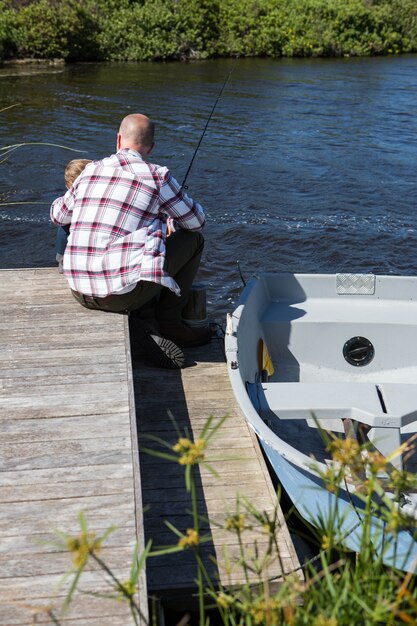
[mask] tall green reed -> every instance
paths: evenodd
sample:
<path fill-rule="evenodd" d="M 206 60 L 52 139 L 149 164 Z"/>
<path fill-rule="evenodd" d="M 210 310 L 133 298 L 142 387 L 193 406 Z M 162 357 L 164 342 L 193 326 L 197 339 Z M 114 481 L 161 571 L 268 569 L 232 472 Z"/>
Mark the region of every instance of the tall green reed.
<path fill-rule="evenodd" d="M 394 545 L 399 532 L 406 530 L 415 534 L 415 521 L 401 512 L 400 504 L 405 489 L 416 489 L 417 479 L 413 474 L 392 468 L 393 457 L 386 458 L 368 445 L 361 445 L 354 439 L 340 439 L 326 434 L 326 444 L 332 460 L 326 470 L 316 469 L 328 492 L 334 496 L 334 508 L 327 517 L 317 521 L 317 556 L 302 565 L 302 572 L 287 571 L 280 554 L 278 538 L 281 527 L 278 492 L 276 507 L 273 513 L 259 510 L 246 498 L 237 496 L 234 510 L 226 512 L 223 520 L 210 523 L 238 537 L 239 553 L 234 559 L 245 572 L 245 582 L 237 586 L 222 584 L 208 573 L 201 554 L 201 545 L 211 540 L 210 533 L 202 533 L 204 518 L 198 508 L 197 473 L 199 465 L 204 465 L 217 477 L 208 457 L 210 442 L 219 431 L 224 420 L 215 421 L 211 416 L 195 441 L 187 433 L 179 435 L 175 445 L 153 437 L 160 449 L 147 449 L 151 454 L 184 467 L 184 485 L 191 497 L 191 526 L 184 531 L 165 521 L 175 540 L 171 545 L 153 547 L 150 542 L 143 553 L 134 555 L 131 575 L 128 581 L 119 581 L 99 555 L 103 542 L 113 529 L 99 537 L 89 532 L 84 516 L 80 516 L 81 533 L 77 538 L 58 533 L 62 547 L 73 555 L 73 564 L 69 574 L 72 580 L 64 607 L 73 602 L 88 560 L 92 560 L 106 574 L 111 596 L 128 603 L 136 621 L 144 618 L 134 600 L 138 592 L 139 572 L 146 566 L 146 560 L 165 554 L 191 550 L 195 559 L 199 626 L 209 626 L 212 616 L 209 610 L 215 609 L 217 617 L 214 623 L 226 626 L 332 626 L 417 624 L 417 590 L 414 572 L 404 572 L 384 564 L 384 540 L 390 546 Z M 339 509 L 338 497 L 347 481 L 355 495 L 352 505 L 358 516 L 358 549 L 354 553 L 347 547 L 343 530 L 343 513 Z M 261 553 L 256 540 L 249 552 L 244 534 L 258 528 L 263 541 L 267 536 L 267 549 Z M 281 575 L 279 580 L 271 580 L 269 570 L 271 562 L 280 562 Z M 394 454 L 408 453 L 404 446 Z"/>

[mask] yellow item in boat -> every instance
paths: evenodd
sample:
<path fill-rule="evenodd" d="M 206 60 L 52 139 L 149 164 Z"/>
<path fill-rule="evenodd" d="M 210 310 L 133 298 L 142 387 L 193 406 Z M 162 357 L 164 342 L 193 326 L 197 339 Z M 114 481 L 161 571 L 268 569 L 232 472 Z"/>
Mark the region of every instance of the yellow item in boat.
<path fill-rule="evenodd" d="M 261 373 L 266 372 L 268 376 L 272 376 L 274 373 L 274 367 L 268 350 L 266 344 L 263 339 L 260 339 L 258 343 L 258 359 L 259 369 Z"/>

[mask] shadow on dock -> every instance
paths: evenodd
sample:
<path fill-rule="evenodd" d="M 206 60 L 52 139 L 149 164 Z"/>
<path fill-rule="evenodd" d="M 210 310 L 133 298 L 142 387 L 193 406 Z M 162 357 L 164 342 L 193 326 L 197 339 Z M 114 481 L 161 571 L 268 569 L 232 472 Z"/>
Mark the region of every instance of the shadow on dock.
<path fill-rule="evenodd" d="M 187 492 L 185 482 L 185 467 L 176 462 L 159 458 L 152 453 L 169 452 L 181 436 L 195 439 L 196 424 L 191 421 L 189 409 L 190 398 L 183 386 L 183 370 L 168 370 L 155 367 L 136 349 L 133 364 L 133 375 L 138 433 L 140 448 L 140 465 L 144 513 L 145 543 L 152 539 L 153 548 L 176 546 L 179 537 L 165 524 L 167 520 L 182 533 L 193 527 L 191 495 Z M 196 591 L 197 568 L 193 551 L 188 549 L 181 552 L 147 559 L 147 574 L 149 594 L 156 596 L 163 605 L 185 606 L 192 611 L 194 603 L 192 599 Z M 225 363 L 221 351 L 205 347 L 186 350 L 186 369 L 188 373 L 202 363 Z M 195 477 L 201 535 L 206 534 L 210 531 L 208 507 L 205 498 L 200 469 L 196 464 Z M 215 554 L 215 546 L 211 540 L 202 545 L 202 554 L 205 566 L 213 581 L 220 579 L 218 569 L 212 558 Z M 202 405 L 200 427 L 210 415 Z M 206 386 L 202 379 L 199 391 L 203 401 Z M 167 444 L 156 442 L 155 437 Z"/>
<path fill-rule="evenodd" d="M 208 532 L 213 540 L 201 545 L 201 555 L 214 586 L 231 587 L 245 583 L 247 572 L 242 568 L 239 541 L 236 534 L 225 529 L 226 518 L 237 513 L 240 502 L 247 498 L 256 509 L 271 513 L 276 505 L 276 496 L 255 435 L 251 432 L 237 405 L 230 383 L 225 361 L 223 336 L 215 336 L 209 345 L 186 350 L 186 367 L 180 370 L 168 370 L 154 367 L 136 352 L 133 364 L 133 375 L 138 434 L 145 535 L 146 541 L 152 539 L 153 547 L 177 545 L 178 536 L 165 525 L 167 520 L 182 533 L 193 527 L 190 497 L 185 488 L 185 468 L 177 462 L 162 459 L 145 452 L 144 448 L 168 452 L 181 436 L 197 440 L 209 417 L 213 417 L 215 423 L 222 418 L 226 419 L 206 450 L 207 460 L 219 475 L 215 476 L 203 465 L 196 466 L 197 497 L 201 522 L 201 533 Z M 182 552 L 147 559 L 147 583 L 149 595 L 157 597 L 162 609 L 192 611 L 196 606 L 196 588 L 197 566 L 192 551 L 188 549 Z M 299 565 L 281 510 L 279 516 L 281 529 L 278 540 L 282 558 L 268 565 L 268 576 L 278 584 L 282 572 L 281 565 L 289 572 Z M 245 530 L 245 553 L 253 554 L 255 544 L 260 555 L 265 550 L 268 542 L 263 529 L 255 524 L 250 530 Z M 254 574 L 252 584 L 259 584 L 259 578 Z M 155 441 L 155 437 L 167 443 L 167 447 Z"/>

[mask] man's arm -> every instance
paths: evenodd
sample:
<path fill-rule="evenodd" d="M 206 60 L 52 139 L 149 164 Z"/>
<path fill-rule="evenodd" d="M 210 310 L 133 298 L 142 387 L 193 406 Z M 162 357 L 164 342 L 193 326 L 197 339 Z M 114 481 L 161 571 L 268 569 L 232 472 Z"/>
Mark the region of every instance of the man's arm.
<path fill-rule="evenodd" d="M 171 175 L 168 170 L 167 171 L 160 189 L 160 199 L 161 201 L 160 210 L 173 219 L 178 227 L 189 230 L 198 231 L 202 229 L 205 223 L 204 211 L 201 205 L 193 200 L 183 192 L 179 184 Z"/>

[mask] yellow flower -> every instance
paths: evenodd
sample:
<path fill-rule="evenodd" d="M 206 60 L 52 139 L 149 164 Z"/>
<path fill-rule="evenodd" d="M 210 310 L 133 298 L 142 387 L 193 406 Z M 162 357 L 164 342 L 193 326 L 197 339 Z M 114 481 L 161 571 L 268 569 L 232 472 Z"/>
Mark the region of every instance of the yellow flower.
<path fill-rule="evenodd" d="M 352 438 L 341 439 L 337 438 L 330 442 L 328 448 L 332 455 L 333 460 L 343 465 L 349 465 L 356 464 L 361 461 L 360 451 L 360 447 L 357 440 Z"/>
<path fill-rule="evenodd" d="M 236 514 L 226 519 L 225 526 L 226 530 L 233 530 L 238 532 L 242 532 L 245 528 L 245 523 L 246 519 L 244 514 Z"/>
<path fill-rule="evenodd" d="M 122 582 L 123 592 L 120 589 L 120 594 L 119 598 L 122 599 L 126 597 L 126 595 L 130 598 L 132 598 L 135 594 L 137 590 L 136 585 L 130 580 L 128 580 L 123 583 Z"/>
<path fill-rule="evenodd" d="M 189 448 L 192 444 L 192 443 L 189 439 L 185 438 L 180 438 L 177 443 L 173 446 L 173 450 L 176 452 L 181 452 Z"/>
<path fill-rule="evenodd" d="M 233 597 L 229 595 L 222 592 L 220 592 L 217 597 L 216 599 L 217 603 L 220 607 L 225 609 L 229 609 L 232 605 L 234 601 Z"/>
<path fill-rule="evenodd" d="M 96 534 L 82 531 L 78 537 L 68 537 L 67 542 L 67 550 L 73 554 L 73 563 L 77 568 L 82 567 L 86 564 L 89 554 L 93 552 L 99 552 L 101 547 L 101 540 L 96 538 Z"/>
<path fill-rule="evenodd" d="M 295 622 L 295 615 L 294 608 L 291 606 L 287 604 L 287 605 L 283 607 L 283 610 L 285 622 L 289 626 L 293 626 Z"/>
<path fill-rule="evenodd" d="M 332 545 L 333 544 L 332 537 L 330 537 L 326 534 L 324 534 L 322 538 L 322 544 L 321 546 L 323 550 L 328 550 Z"/>
<path fill-rule="evenodd" d="M 275 524 L 272 522 L 264 522 L 262 526 L 263 531 L 268 535 L 273 536 L 275 533 Z"/>
<path fill-rule="evenodd" d="M 386 459 L 381 453 L 377 452 L 368 452 L 367 456 L 367 460 L 370 470 L 374 475 L 381 471 L 385 471 L 387 463 Z"/>
<path fill-rule="evenodd" d="M 195 547 L 199 545 L 200 541 L 200 537 L 198 533 L 195 529 L 187 529 L 186 533 L 183 537 L 178 540 L 178 545 L 181 549 L 185 549 L 188 547 Z"/>
<path fill-rule="evenodd" d="M 336 490 L 335 483 L 338 483 L 339 481 L 334 468 L 326 468 L 326 469 L 323 475 L 323 479 L 325 484 L 326 489 L 333 494 Z"/>
<path fill-rule="evenodd" d="M 250 610 L 250 613 L 254 620 L 255 624 L 259 624 L 264 623 L 269 624 L 276 622 L 270 618 L 274 617 L 274 613 L 279 607 L 277 601 L 273 598 L 267 598 L 265 599 L 261 599 L 255 600 Z"/>
<path fill-rule="evenodd" d="M 179 457 L 178 462 L 182 465 L 193 465 L 204 459 L 204 450 L 206 445 L 205 440 L 200 438 L 193 442 L 187 438 L 180 438 L 176 444 L 172 448 L 174 452 L 178 453 Z"/>
<path fill-rule="evenodd" d="M 415 489 L 417 485 L 417 479 L 415 475 L 409 472 L 405 471 L 393 470 L 390 476 L 389 485 L 394 491 L 399 492 L 406 492 L 412 489 Z"/>

